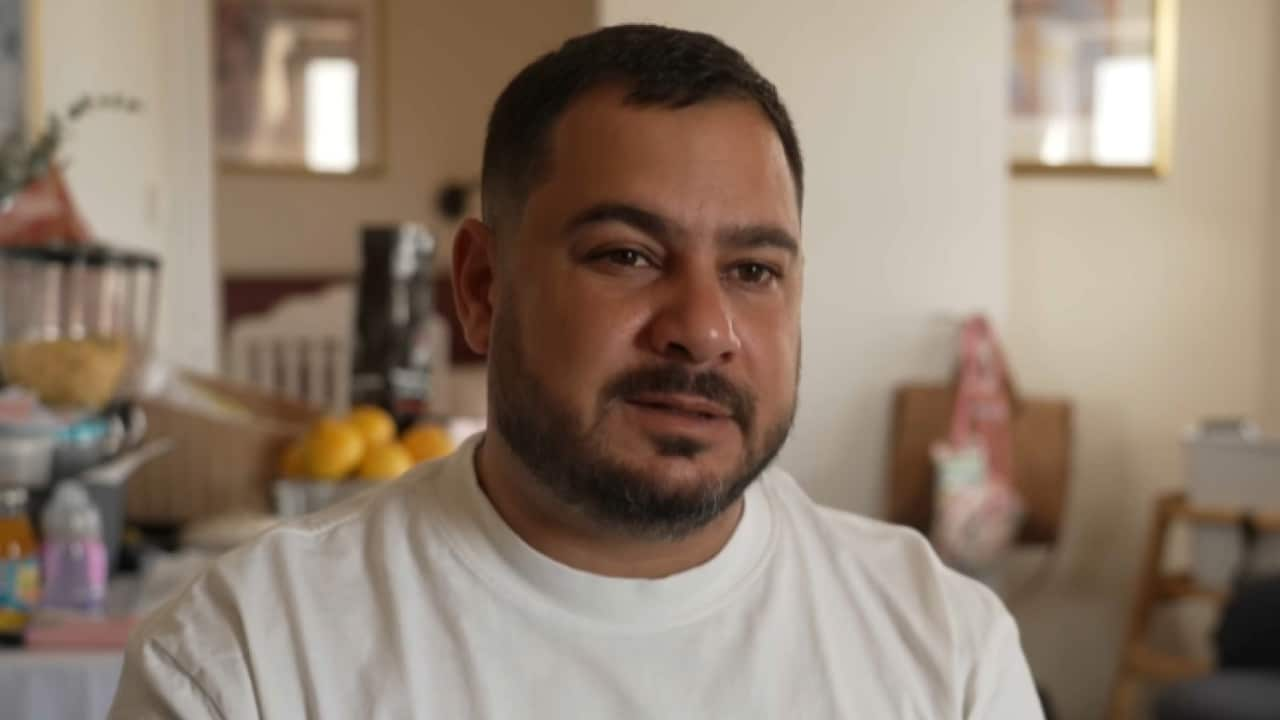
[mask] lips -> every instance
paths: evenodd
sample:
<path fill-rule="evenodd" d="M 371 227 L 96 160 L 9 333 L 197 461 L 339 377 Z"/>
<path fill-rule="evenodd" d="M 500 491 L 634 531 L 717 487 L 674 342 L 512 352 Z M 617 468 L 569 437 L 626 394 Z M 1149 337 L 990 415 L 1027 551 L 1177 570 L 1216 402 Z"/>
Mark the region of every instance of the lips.
<path fill-rule="evenodd" d="M 695 395 L 666 393 L 642 393 L 626 397 L 627 402 L 643 407 L 708 420 L 724 420 L 733 418 L 732 412 L 722 405 Z"/>

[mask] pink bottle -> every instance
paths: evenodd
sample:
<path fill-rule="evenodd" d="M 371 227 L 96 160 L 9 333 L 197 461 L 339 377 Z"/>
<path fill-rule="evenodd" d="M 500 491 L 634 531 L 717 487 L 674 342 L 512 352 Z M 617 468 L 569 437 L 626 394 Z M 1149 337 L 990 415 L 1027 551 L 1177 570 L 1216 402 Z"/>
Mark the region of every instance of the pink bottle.
<path fill-rule="evenodd" d="M 42 572 L 44 580 L 42 607 L 90 613 L 101 612 L 105 597 L 108 573 L 107 553 L 103 542 L 101 515 L 83 486 L 78 481 L 68 480 L 58 484 L 53 497 L 42 513 L 43 542 L 42 547 Z"/>

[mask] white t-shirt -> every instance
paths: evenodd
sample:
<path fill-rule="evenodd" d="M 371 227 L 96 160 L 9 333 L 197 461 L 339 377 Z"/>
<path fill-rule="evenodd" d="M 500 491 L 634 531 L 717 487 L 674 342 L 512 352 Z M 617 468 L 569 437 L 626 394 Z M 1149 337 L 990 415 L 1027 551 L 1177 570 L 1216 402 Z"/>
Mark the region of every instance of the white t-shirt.
<path fill-rule="evenodd" d="M 476 482 L 473 438 L 451 457 L 418 468 L 402 480 L 321 513 L 276 528 L 221 558 L 180 596 L 140 624 L 131 640 L 111 718 L 492 718 L 872 718 L 1033 720 L 1042 716 L 1012 618 L 988 589 L 945 568 L 916 532 L 818 506 L 782 471 L 770 469 L 746 492 L 743 516 L 726 548 L 702 566 L 659 580 L 607 578 L 566 567 L 526 545 L 497 514 Z"/>

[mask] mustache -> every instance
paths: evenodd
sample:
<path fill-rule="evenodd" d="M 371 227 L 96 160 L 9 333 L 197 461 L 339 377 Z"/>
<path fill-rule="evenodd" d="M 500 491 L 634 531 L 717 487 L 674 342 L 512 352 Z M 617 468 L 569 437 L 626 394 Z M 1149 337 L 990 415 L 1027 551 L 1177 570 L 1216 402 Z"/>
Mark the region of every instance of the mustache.
<path fill-rule="evenodd" d="M 727 409 L 733 419 L 745 433 L 749 433 L 755 416 L 755 398 L 752 393 L 736 384 L 717 371 L 709 370 L 695 373 L 682 366 L 669 364 L 631 370 L 622 373 L 609 382 L 602 391 L 602 399 L 606 402 L 613 400 L 625 400 L 634 395 L 645 393 L 675 393 L 695 395 L 722 406 Z"/>

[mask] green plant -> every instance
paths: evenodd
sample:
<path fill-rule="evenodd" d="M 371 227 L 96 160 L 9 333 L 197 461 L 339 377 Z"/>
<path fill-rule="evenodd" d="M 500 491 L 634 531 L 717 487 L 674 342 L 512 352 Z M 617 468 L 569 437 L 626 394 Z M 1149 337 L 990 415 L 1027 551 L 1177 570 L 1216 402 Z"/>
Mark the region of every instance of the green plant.
<path fill-rule="evenodd" d="M 69 105 L 63 117 L 51 113 L 43 130 L 28 143 L 23 138 L 20 133 L 12 133 L 0 146 L 0 200 L 12 195 L 45 175 L 58 160 L 58 154 L 69 128 L 92 110 L 99 109 L 114 110 L 132 114 L 138 112 L 142 108 L 141 100 L 117 93 L 97 95 L 82 95 Z"/>

